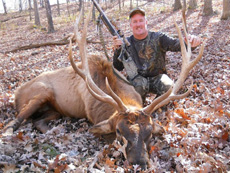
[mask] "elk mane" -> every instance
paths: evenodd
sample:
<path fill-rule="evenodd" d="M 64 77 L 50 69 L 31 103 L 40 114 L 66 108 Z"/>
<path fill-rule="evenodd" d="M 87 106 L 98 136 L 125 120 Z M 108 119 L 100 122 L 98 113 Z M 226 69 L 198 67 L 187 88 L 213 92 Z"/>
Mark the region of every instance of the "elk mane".
<path fill-rule="evenodd" d="M 98 87 L 99 86 L 104 92 L 108 93 L 107 92 L 105 84 L 105 78 L 107 77 L 108 80 L 111 88 L 121 99 L 124 103 L 124 104 L 129 105 L 135 106 L 139 108 L 143 107 L 135 100 L 137 99 L 132 98 L 132 93 L 130 93 L 130 88 L 126 88 L 126 85 L 121 85 L 117 84 L 120 83 L 124 82 L 124 81 L 120 79 L 114 74 L 112 66 L 112 62 L 107 62 L 109 61 L 104 58 L 99 57 L 101 56 L 95 55 L 90 55 L 89 57 L 88 55 L 89 67 L 90 71 L 94 81 Z M 131 95 L 129 96 L 126 95 Z"/>

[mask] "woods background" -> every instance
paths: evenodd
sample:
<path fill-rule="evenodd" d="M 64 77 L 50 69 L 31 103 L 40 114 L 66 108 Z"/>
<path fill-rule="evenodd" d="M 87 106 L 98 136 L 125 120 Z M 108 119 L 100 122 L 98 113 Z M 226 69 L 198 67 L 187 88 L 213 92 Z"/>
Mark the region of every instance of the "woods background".
<path fill-rule="evenodd" d="M 189 97 L 169 104 L 167 111 L 156 111 L 156 119 L 166 128 L 165 140 L 153 139 L 150 156 L 152 161 L 152 167 L 146 171 L 163 172 L 167 171 L 186 172 L 225 172 L 230 171 L 230 87 L 230 21 L 230 0 L 190 0 L 186 2 L 178 0 L 173 1 L 159 0 L 118 0 L 104 1 L 100 0 L 100 4 L 107 15 L 128 37 L 131 33 L 129 26 L 128 16 L 130 9 L 138 6 L 145 9 L 148 21 L 148 29 L 154 31 L 161 31 L 173 36 L 177 36 L 173 20 L 175 18 L 181 27 L 181 7 L 186 4 L 186 16 L 189 33 L 199 36 L 206 42 L 205 50 L 202 59 L 190 73 L 190 77 L 195 81 L 193 90 Z M 87 1 L 72 1 L 68 0 L 61 4 L 58 0 L 51 6 L 49 0 L 21 0 L 15 1 L 18 6 L 14 11 L 8 7 L 8 1 L 2 0 L 2 6 L 3 12 L 0 17 L 0 131 L 6 123 L 13 119 L 16 114 L 13 104 L 15 89 L 43 72 L 69 66 L 68 51 L 69 36 L 73 33 L 74 22 L 82 7 L 86 17 L 91 3 Z M 11 136 L 0 136 L 0 172 L 40 172 L 44 171 L 59 172 L 65 171 L 90 172 L 109 172 L 114 171 L 119 172 L 138 171 L 138 166 L 131 166 L 126 163 L 118 147 L 108 143 L 103 139 L 97 138 L 87 132 L 91 125 L 86 119 L 76 120 L 68 118 L 63 118 L 50 123 L 52 130 L 45 134 L 42 134 L 33 128 L 31 121 L 24 124 Z M 89 27 L 87 40 L 89 53 L 100 53 L 105 56 L 96 26 L 98 13 L 94 8 L 92 20 Z M 179 73 L 181 62 L 181 53 L 168 52 L 166 57 L 168 73 L 172 79 L 176 79 Z M 104 26 L 102 30 L 106 45 L 106 49 L 110 58 L 113 56 L 112 37 Z M 80 60 L 76 43 L 73 48 L 76 62 Z M 152 100 L 151 96 L 146 100 L 146 104 Z M 192 54 L 198 54 L 198 48 Z"/>

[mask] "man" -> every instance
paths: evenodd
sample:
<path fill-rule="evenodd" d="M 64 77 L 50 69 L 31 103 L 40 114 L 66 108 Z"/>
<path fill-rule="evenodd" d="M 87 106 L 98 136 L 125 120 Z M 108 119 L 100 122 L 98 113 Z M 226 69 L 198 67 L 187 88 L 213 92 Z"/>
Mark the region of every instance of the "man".
<path fill-rule="evenodd" d="M 165 56 L 167 51 L 180 51 L 180 46 L 179 39 L 172 38 L 160 32 L 154 32 L 148 31 L 147 26 L 147 20 L 145 17 L 145 11 L 140 8 L 135 8 L 129 13 L 130 26 L 132 30 L 133 35 L 127 38 L 130 44 L 130 45 L 126 47 L 132 59 L 128 58 L 127 54 L 122 51 L 122 40 L 114 36 L 113 38 L 113 42 L 115 49 L 113 60 L 113 64 L 116 69 L 120 71 L 124 69 L 127 74 L 127 78 L 130 82 L 141 95 L 144 100 L 147 93 L 151 92 L 155 94 L 160 95 L 167 91 L 174 82 L 167 76 L 165 64 Z M 194 48 L 201 44 L 201 41 L 198 37 L 190 35 L 189 38 L 189 42 L 191 43 L 191 47 Z"/>

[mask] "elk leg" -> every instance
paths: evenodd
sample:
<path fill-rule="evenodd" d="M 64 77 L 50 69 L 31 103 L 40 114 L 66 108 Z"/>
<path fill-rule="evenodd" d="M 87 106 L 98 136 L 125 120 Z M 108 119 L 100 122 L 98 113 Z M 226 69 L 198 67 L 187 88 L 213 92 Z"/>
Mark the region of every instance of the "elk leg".
<path fill-rule="evenodd" d="M 16 119 L 13 120 L 2 130 L 5 131 L 9 129 L 13 129 L 13 131 L 17 130 L 21 124 L 25 119 L 27 119 L 40 108 L 48 101 L 49 95 L 52 93 L 47 92 L 49 93 L 37 95 L 33 97 L 34 98 L 30 100 L 20 111 L 16 118 Z"/>
<path fill-rule="evenodd" d="M 46 133 L 49 129 L 50 131 L 50 129 L 47 124 L 48 122 L 52 120 L 57 119 L 61 116 L 58 112 L 52 110 L 48 110 L 50 111 L 45 112 L 41 118 L 34 120 L 34 124 L 37 129 L 38 130 L 43 133 Z"/>

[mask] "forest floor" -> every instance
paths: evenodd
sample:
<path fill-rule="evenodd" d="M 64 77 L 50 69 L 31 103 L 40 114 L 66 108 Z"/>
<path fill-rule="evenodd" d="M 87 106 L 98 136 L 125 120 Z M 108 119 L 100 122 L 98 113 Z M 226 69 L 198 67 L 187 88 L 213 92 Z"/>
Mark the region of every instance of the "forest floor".
<path fill-rule="evenodd" d="M 230 20 L 220 20 L 222 2 L 213 0 L 213 8 L 215 13 L 211 16 L 202 16 L 202 3 L 194 10 L 188 10 L 186 14 L 188 29 L 190 33 L 201 37 L 205 42 L 205 50 L 202 58 L 190 73 L 189 78 L 194 78 L 194 85 L 193 90 L 187 98 L 170 103 L 165 111 L 156 111 L 156 118 L 165 128 L 164 140 L 152 139 L 150 155 L 151 165 L 145 172 L 165 172 L 169 171 L 184 172 L 230 172 L 230 61 Z M 85 119 L 62 118 L 57 121 L 53 121 L 48 125 L 53 128 L 44 135 L 36 130 L 30 120 L 23 124 L 13 135 L 7 136 L 0 133 L 0 172 L 68 172 L 72 171 L 77 172 L 136 172 L 141 168 L 136 165 L 129 165 L 116 145 L 107 143 L 103 138 L 95 137 L 87 131 L 92 125 Z M 6 15 L 0 15 L 0 120 L 0 130 L 11 120 L 15 117 L 16 111 L 13 105 L 15 89 L 43 72 L 70 66 L 68 58 L 68 45 L 58 45 L 46 46 L 25 50 L 9 52 L 21 46 L 60 40 L 73 33 L 74 20 L 78 6 L 71 5 L 69 18 L 65 3 L 61 8 L 61 16 L 57 15 L 56 5 L 52 7 L 55 33 L 48 33 L 44 28 L 47 28 L 45 10 L 40 8 L 40 16 L 42 28 L 36 28 L 30 20 L 28 12 L 18 13 L 10 13 Z M 146 11 L 148 18 L 148 28 L 153 31 L 161 31 L 173 35 L 177 34 L 173 22 L 174 18 L 181 27 L 181 11 L 172 12 L 172 3 L 157 1 L 149 2 L 141 1 L 141 5 Z M 127 36 L 130 35 L 128 16 L 129 6 L 128 1 L 120 14 L 117 4 L 105 11 L 110 18 L 119 19 L 120 26 Z M 172 79 L 176 80 L 181 68 L 181 52 L 176 53 L 168 52 L 166 57 L 168 73 Z M 102 46 L 97 43 L 90 43 L 90 41 L 99 41 L 95 22 L 90 22 L 87 39 L 89 43 L 87 49 L 89 53 L 100 53 L 104 56 Z M 111 36 L 104 26 L 103 31 L 108 52 L 111 58 L 113 53 Z M 73 46 L 75 59 L 79 60 L 79 54 L 77 46 Z M 193 51 L 194 57 L 199 51 L 199 47 Z M 149 97 L 146 102 L 147 105 L 153 99 Z"/>

